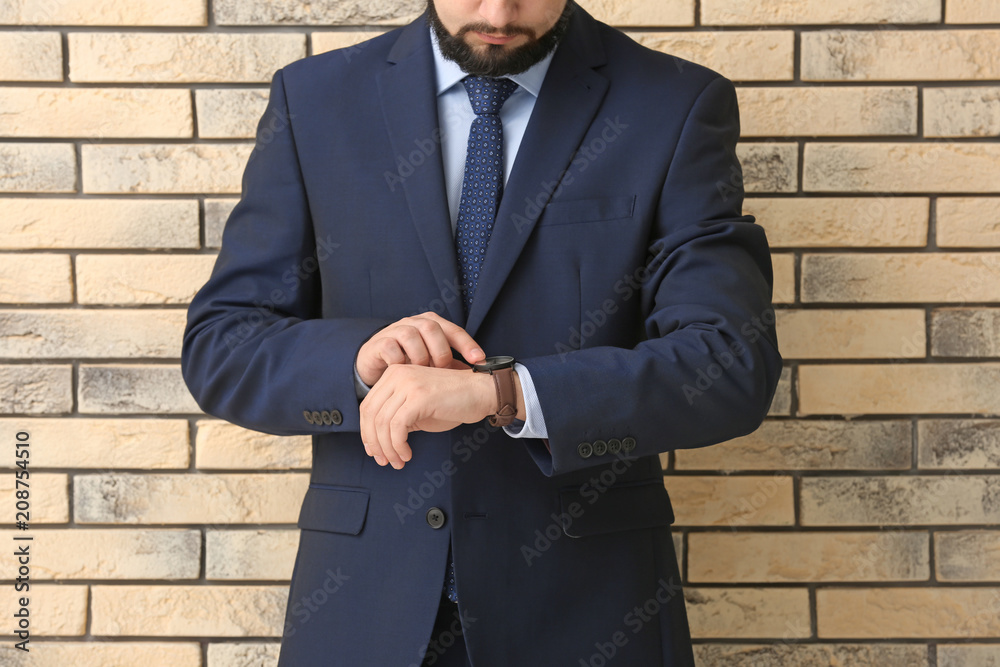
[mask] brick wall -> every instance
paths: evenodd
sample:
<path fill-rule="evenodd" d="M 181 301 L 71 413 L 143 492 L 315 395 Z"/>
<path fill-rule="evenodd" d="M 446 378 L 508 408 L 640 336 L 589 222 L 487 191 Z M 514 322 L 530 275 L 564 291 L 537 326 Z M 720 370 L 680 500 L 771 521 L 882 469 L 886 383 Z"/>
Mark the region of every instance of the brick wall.
<path fill-rule="evenodd" d="M 646 45 L 706 64 L 737 82 L 742 109 L 748 211 L 757 214 L 773 245 L 780 342 L 788 364 L 769 419 L 757 433 L 724 445 L 663 456 L 667 485 L 674 499 L 691 622 L 701 665 L 846 665 L 974 667 L 1000 664 L 1000 419 L 1000 328 L 1000 2 L 977 0 L 585 0 L 584 6 Z M 357 42 L 418 15 L 424 0 L 366 3 L 341 0 L 7 0 L 0 5 L 0 403 L 4 462 L 13 463 L 15 432 L 30 432 L 33 554 L 31 659 L 2 642 L 0 665 L 113 665 L 243 667 L 274 664 L 297 535 L 294 525 L 310 462 L 309 441 L 250 433 L 201 415 L 182 384 L 178 362 L 185 305 L 209 273 L 274 69 L 297 58 Z M 12 629 L 14 559 L 0 555 L 2 633 Z M 0 474 L 4 516 L 13 516 L 14 474 Z M 6 523 L 0 531 L 6 545 L 18 531 Z"/>

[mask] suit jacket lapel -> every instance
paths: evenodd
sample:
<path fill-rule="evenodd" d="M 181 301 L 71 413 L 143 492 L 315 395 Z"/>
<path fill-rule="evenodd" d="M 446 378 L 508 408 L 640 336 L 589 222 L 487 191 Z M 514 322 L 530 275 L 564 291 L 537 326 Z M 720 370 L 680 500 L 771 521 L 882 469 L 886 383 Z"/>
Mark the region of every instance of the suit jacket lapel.
<path fill-rule="evenodd" d="M 442 293 L 450 296 L 445 299 L 448 319 L 460 325 L 465 323 L 460 295 L 454 293 L 459 283 L 457 255 L 452 234 L 444 178 L 437 107 L 436 79 L 428 25 L 423 16 L 404 28 L 388 57 L 394 65 L 382 71 L 377 78 L 383 113 L 395 155 L 394 166 L 407 165 L 399 171 L 410 213 L 437 284 Z M 422 147 L 435 146 L 430 156 Z M 411 154 L 421 157 L 410 162 Z"/>
<path fill-rule="evenodd" d="M 595 117 L 608 88 L 608 80 L 592 68 L 605 64 L 605 59 L 596 21 L 577 6 L 568 30 L 551 63 L 518 151 L 516 159 L 504 191 L 480 275 L 480 279 L 465 329 L 474 337 L 501 289 L 533 229 L 542 208 L 547 203 Z"/>

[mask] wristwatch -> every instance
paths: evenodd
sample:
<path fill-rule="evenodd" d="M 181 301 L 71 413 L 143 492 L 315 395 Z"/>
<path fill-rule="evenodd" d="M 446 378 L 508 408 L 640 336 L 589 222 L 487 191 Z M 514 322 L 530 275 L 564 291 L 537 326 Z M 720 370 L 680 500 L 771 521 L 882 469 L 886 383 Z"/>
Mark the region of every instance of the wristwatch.
<path fill-rule="evenodd" d="M 513 422 L 517 413 L 515 380 L 513 367 L 515 362 L 514 358 L 510 356 L 494 356 L 485 358 L 482 362 L 472 365 L 473 372 L 489 373 L 493 376 L 498 400 L 498 408 L 496 414 L 490 415 L 488 419 L 491 426 L 506 426 Z"/>

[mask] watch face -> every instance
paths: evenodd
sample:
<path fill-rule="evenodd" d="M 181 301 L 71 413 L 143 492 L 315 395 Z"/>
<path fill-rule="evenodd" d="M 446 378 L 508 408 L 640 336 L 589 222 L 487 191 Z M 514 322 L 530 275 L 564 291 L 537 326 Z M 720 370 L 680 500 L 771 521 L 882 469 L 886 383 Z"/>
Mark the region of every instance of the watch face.
<path fill-rule="evenodd" d="M 488 357 L 481 362 L 473 365 L 473 369 L 485 371 L 502 369 L 513 366 L 515 359 L 511 356 L 491 356 L 493 357 Z"/>

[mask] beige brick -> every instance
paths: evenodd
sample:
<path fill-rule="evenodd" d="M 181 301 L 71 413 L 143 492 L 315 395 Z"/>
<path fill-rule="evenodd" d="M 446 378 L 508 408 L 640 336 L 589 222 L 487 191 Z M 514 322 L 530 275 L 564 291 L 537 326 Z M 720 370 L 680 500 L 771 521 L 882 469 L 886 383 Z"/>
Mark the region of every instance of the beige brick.
<path fill-rule="evenodd" d="M 692 637 L 697 639 L 714 638 L 762 638 L 785 637 L 789 639 L 809 638 L 809 606 L 807 589 L 791 588 L 766 589 L 762 588 L 686 588 L 685 598 Z"/>
<path fill-rule="evenodd" d="M 166 145 L 84 145 L 82 151 L 83 188 L 86 193 L 106 194 L 145 193 L 162 194 L 203 193 L 210 194 L 239 193 L 243 170 L 253 146 L 241 144 L 170 144 Z"/>
<path fill-rule="evenodd" d="M 196 91 L 196 104 L 198 119 L 198 136 L 204 138 L 254 138 L 258 124 L 265 110 L 269 97 L 269 92 L 265 89 L 219 89 Z"/>
<path fill-rule="evenodd" d="M 811 143 L 806 145 L 804 155 L 803 187 L 806 191 L 823 192 L 882 192 L 905 193 L 938 192 L 1000 192 L 1000 145 L 993 144 L 923 143 L 873 144 L 864 143 L 834 144 Z"/>
<path fill-rule="evenodd" d="M 794 521 L 794 507 L 791 477 L 775 475 L 771 476 L 745 476 L 727 477 L 705 476 L 666 476 L 665 483 L 671 498 L 678 526 L 739 526 L 792 525 Z"/>
<path fill-rule="evenodd" d="M 733 81 L 791 81 L 794 73 L 794 33 L 790 31 L 726 31 L 722 32 L 633 32 L 629 35 L 641 44 L 653 49 L 675 56 L 677 69 L 682 72 L 685 66 L 684 60 L 696 62 L 720 72 Z"/>
<path fill-rule="evenodd" d="M 0 414 L 52 414 L 69 413 L 72 409 L 72 370 L 71 366 L 39 365 L 0 365 Z"/>
<path fill-rule="evenodd" d="M 68 475 L 58 473 L 39 473 L 32 470 L 30 477 L 30 503 L 28 523 L 30 528 L 40 524 L 55 524 L 69 522 Z M 7 522 L 12 523 L 23 518 L 14 516 L 14 493 L 17 489 L 15 475 L 8 473 L 0 476 L 0 496 L 11 499 Z"/>
<path fill-rule="evenodd" d="M 186 304 L 207 281 L 215 261 L 215 255 L 79 255 L 76 262 L 77 298 L 82 304 Z M 164 347 L 164 352 L 173 351 Z"/>
<path fill-rule="evenodd" d="M 784 635 L 780 638 L 787 641 L 750 645 L 728 644 L 701 644 L 694 647 L 697 664 L 715 667 L 811 667 L 882 666 L 929 667 L 927 648 L 923 645 L 860 644 L 795 644 L 786 642 L 793 637 Z M 807 619 L 798 621 L 801 626 Z"/>
<path fill-rule="evenodd" d="M 222 237 L 225 224 L 239 199 L 205 199 L 205 245 L 209 248 L 221 248 Z"/>
<path fill-rule="evenodd" d="M 992 419 L 943 419 L 941 420 L 921 420 L 918 424 L 918 460 L 921 468 L 937 468 L 949 470 L 968 469 L 1000 468 L 1000 420 Z"/>
<path fill-rule="evenodd" d="M 768 412 L 768 416 L 789 416 L 791 412 L 792 388 L 792 377 L 790 368 L 784 367 L 780 375 L 779 382 L 777 387 Z"/>
<path fill-rule="evenodd" d="M 81 468 L 187 468 L 189 461 L 189 447 L 188 424 L 185 420 L 158 419 L 18 419 L 0 420 L 0 428 L 9 427 L 10 431 L 22 430 L 31 434 L 31 461 L 33 466 Z"/>
<path fill-rule="evenodd" d="M 946 8 L 946 23 L 966 23 L 970 24 L 981 23 L 1000 23 L 1000 6 L 992 2 L 980 0 L 948 0 Z"/>
<path fill-rule="evenodd" d="M 77 523 L 173 524 L 182 523 L 293 523 L 297 521 L 299 509 L 308 484 L 308 475 L 295 473 L 279 474 L 109 474 L 76 475 L 74 486 L 74 504 Z"/>
<path fill-rule="evenodd" d="M 939 198 L 937 202 L 937 223 L 936 230 L 937 244 L 941 247 L 985 247 L 1000 248 L 1000 198 L 978 198 Z"/>
<path fill-rule="evenodd" d="M 924 134 L 928 137 L 988 137 L 1000 134 L 1000 87 L 973 87 L 969 88 L 925 88 L 924 93 Z"/>
<path fill-rule="evenodd" d="M 852 365 L 799 366 L 799 414 L 915 414 L 919 413 L 942 414 L 956 413 L 993 414 L 1000 412 L 1000 392 L 995 391 L 1000 382 L 1000 363 L 960 364 L 940 364 Z"/>
<path fill-rule="evenodd" d="M 678 563 L 679 571 L 684 573 L 684 565 L 685 555 L 683 545 L 683 537 L 682 533 L 678 531 L 673 531 L 672 536 L 673 546 Z"/>
<path fill-rule="evenodd" d="M 802 301 L 807 302 L 883 303 L 918 303 L 937 302 L 952 303 L 988 301 L 1000 301 L 1000 253 L 935 253 L 885 254 L 840 254 L 804 255 L 802 262 Z"/>
<path fill-rule="evenodd" d="M 281 644 L 254 642 L 252 643 L 209 643 L 207 653 L 208 661 L 205 667 L 276 667 Z"/>
<path fill-rule="evenodd" d="M 860 198 L 824 197 L 764 198 L 756 197 L 745 199 L 744 212 L 757 216 L 757 221 L 765 228 L 770 248 L 795 247 L 922 247 L 926 245 L 928 236 L 929 202 L 927 198 L 882 196 Z"/>
<path fill-rule="evenodd" d="M 130 0 L 126 3 L 109 0 L 49 0 L 42 2 L 35 0 L 8 0 L 0 9 L 0 24 L 45 25 L 141 26 L 206 26 L 207 15 L 205 0 L 174 0 L 168 4 L 151 0 Z"/>
<path fill-rule="evenodd" d="M 860 31 L 832 30 L 802 33 L 801 46 L 801 76 L 804 81 L 829 81 L 850 80 L 855 81 L 936 80 L 987 80 L 1000 78 L 1000 30 L 938 30 L 934 31 L 882 30 Z"/>
<path fill-rule="evenodd" d="M 754 433 L 715 446 L 675 451 L 676 469 L 681 470 L 706 470 L 715 471 L 795 469 L 810 470 L 902 470 L 911 467 L 912 429 L 908 421 L 767 420 Z"/>
<path fill-rule="evenodd" d="M 692 533 L 688 536 L 689 554 L 688 577 L 691 582 L 714 583 L 788 583 L 838 581 L 849 582 L 872 581 L 927 581 L 930 574 L 929 560 L 930 542 L 927 532 L 896 532 L 777 533 Z"/>
<path fill-rule="evenodd" d="M 201 412 L 184 383 L 179 366 L 161 365 L 81 365 L 79 372 L 79 409 L 80 413 L 105 414 L 123 413 L 130 414 L 196 414 Z"/>
<path fill-rule="evenodd" d="M 195 586 L 165 585 L 161 586 L 95 585 L 92 589 L 92 634 L 99 636 L 160 636 L 211 637 L 280 636 L 288 591 L 287 586 Z M 154 613 L 136 613 L 137 609 L 150 610 Z"/>
<path fill-rule="evenodd" d="M 16 192 L 63 193 L 76 191 L 76 161 L 74 147 L 70 144 L 28 143 L 0 143 L 0 192 Z"/>
<path fill-rule="evenodd" d="M 313 24 L 332 25 L 377 25 L 382 24 L 403 25 L 412 21 L 425 9 L 426 3 L 421 0 L 406 0 L 365 2 L 358 0 L 316 0 L 306 3 L 295 0 L 214 0 L 214 18 L 219 25 L 309 25 Z"/>
<path fill-rule="evenodd" d="M 97 139 L 146 137 L 183 138 L 194 136 L 190 94 L 187 90 L 162 89 L 82 88 L 30 88 L 0 88 L 0 107 L 5 111 L 0 117 L 0 136 L 19 137 L 84 137 Z"/>
<path fill-rule="evenodd" d="M 226 580 L 273 580 L 288 581 L 291 577 L 299 540 L 299 530 L 208 530 L 206 537 L 206 578 Z"/>
<path fill-rule="evenodd" d="M 936 356 L 951 357 L 1000 357 L 1000 308 L 978 309 L 951 308 L 934 310 L 931 319 L 932 354 Z"/>
<path fill-rule="evenodd" d="M 75 667 L 129 667 L 135 665 L 146 667 L 202 667 L 200 646 L 196 643 L 114 642 L 89 641 L 85 642 L 31 642 L 29 654 L 7 646 L 0 648 L 0 663 L 7 667 L 64 667 L 69 664 Z"/>
<path fill-rule="evenodd" d="M 305 35 L 290 33 L 163 33 L 136 32 L 126 33 L 81 33 L 68 34 L 70 58 L 70 79 L 75 82 L 228 83 L 263 83 L 269 81 L 277 69 L 305 56 Z"/>
<path fill-rule="evenodd" d="M 995 531 L 937 531 L 934 537 L 936 570 L 938 581 L 1000 581 L 1000 532 Z"/>
<path fill-rule="evenodd" d="M 29 603 L 31 643 L 29 645 L 31 652 L 35 651 L 35 641 L 37 636 L 82 636 L 86 633 L 87 599 L 88 586 L 82 585 L 68 585 L 36 584 L 32 583 L 29 591 L 17 592 L 12 584 L 3 586 L 0 595 L 0 605 L 9 615 L 20 609 L 19 598 L 27 596 Z M 3 632 L 9 635 L 13 626 L 13 622 L 8 622 L 8 627 Z M 4 648 L 11 646 L 12 642 L 4 640 Z M 15 652 L 28 656 L 32 653 Z M 37 663 L 33 660 L 29 663 L 33 666 Z"/>
<path fill-rule="evenodd" d="M 767 0 L 701 0 L 701 22 L 705 25 L 757 25 L 900 23 L 939 23 L 941 16 L 940 0 L 911 0 L 903 3 L 898 0 L 840 0 L 833 2 L 822 0 L 806 0 L 799 2 L 778 3 Z"/>
<path fill-rule="evenodd" d="M 196 530 L 94 529 L 73 528 L 68 530 L 44 530 L 34 534 L 31 564 L 31 578 L 44 580 L 103 579 L 194 579 L 199 577 L 201 541 L 200 532 Z M 11 558 L 0 565 L 0 573 L 6 580 L 17 577 L 17 563 Z M 2 531 L 0 535 L 9 544 L 16 544 L 11 539 L 20 533 L 14 531 Z"/>
<path fill-rule="evenodd" d="M 780 253 L 771 255 L 774 281 L 772 301 L 776 304 L 789 304 L 795 302 L 795 258 L 793 254 L 787 253 Z"/>
<path fill-rule="evenodd" d="M 657 0 L 653 3 L 646 0 L 580 0 L 579 5 L 597 19 L 614 26 L 693 26 L 695 22 L 695 10 L 693 0 Z"/>
<path fill-rule="evenodd" d="M 976 645 L 972 644 L 954 645 L 945 645 L 939 644 L 937 650 L 937 667 L 997 667 L 1000 663 L 1000 645 L 992 644 Z"/>
<path fill-rule="evenodd" d="M 915 309 L 867 309 L 859 310 L 777 310 L 777 332 L 783 359 L 921 358 L 925 356 L 925 324 L 924 311 Z"/>
<path fill-rule="evenodd" d="M 911 87 L 821 87 L 765 88 L 739 88 L 739 97 L 742 137 L 816 136 L 889 135 L 915 135 L 917 130 L 917 90 Z"/>
<path fill-rule="evenodd" d="M 179 358 L 186 315 L 182 310 L 147 310 L 133 311 L 111 310 L 0 310 L 0 356 L 21 359 L 44 358 Z"/>
<path fill-rule="evenodd" d="M 311 33 L 312 53 L 318 54 L 338 49 L 346 49 L 343 55 L 349 63 L 356 56 L 363 53 L 365 47 L 351 48 L 386 32 L 386 29 L 372 28 L 365 28 L 353 30 L 323 31 Z"/>
<path fill-rule="evenodd" d="M 737 146 L 737 155 L 742 166 L 745 191 L 749 193 L 772 192 L 795 192 L 798 188 L 798 146 L 794 144 L 742 143 Z"/>
<path fill-rule="evenodd" d="M 70 303 L 73 297 L 71 261 L 69 255 L 45 254 L 5 254 L 0 265 L 0 303 L 38 304 L 55 303 Z"/>
<path fill-rule="evenodd" d="M 222 421 L 204 420 L 197 423 L 196 452 L 196 464 L 198 468 L 243 469 L 308 469 L 311 464 L 311 439 L 307 436 L 280 437 L 249 430 Z"/>
<path fill-rule="evenodd" d="M 922 639 L 931 637 L 952 638 L 994 637 L 1000 634 L 1000 615 L 996 612 L 1000 601 L 1000 588 L 853 588 L 823 589 L 817 590 L 818 637 L 823 638 L 907 638 Z"/>
<path fill-rule="evenodd" d="M 63 199 L 17 197 L 0 199 L 0 247 L 12 249 L 58 248 L 105 249 L 150 248 L 199 248 L 199 215 L 197 202 L 180 200 L 71 198 Z"/>
<path fill-rule="evenodd" d="M 982 475 L 950 476 L 907 476 L 897 477 L 853 477 L 803 478 L 801 489 L 801 521 L 803 525 L 844 526 L 874 525 L 995 524 L 1000 518 L 1000 478 Z"/>
<path fill-rule="evenodd" d="M 63 65 L 61 35 L 57 32 L 0 31 L 0 81 L 42 81 L 46 82 L 63 80 Z"/>

